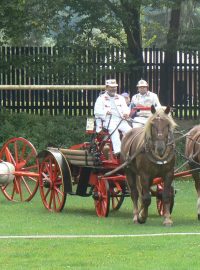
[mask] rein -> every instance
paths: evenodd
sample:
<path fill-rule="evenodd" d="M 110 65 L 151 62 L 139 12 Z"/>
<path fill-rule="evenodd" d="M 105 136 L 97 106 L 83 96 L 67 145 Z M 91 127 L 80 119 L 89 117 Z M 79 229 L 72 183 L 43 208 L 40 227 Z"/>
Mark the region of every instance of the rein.
<path fill-rule="evenodd" d="M 199 163 L 194 160 L 196 156 L 200 153 L 200 148 L 196 153 L 189 157 L 187 157 L 175 149 L 175 152 L 180 156 L 186 160 L 184 163 L 175 170 L 175 173 L 179 171 L 179 170 L 185 166 L 190 163 L 194 165 L 199 167 L 200 165 L 200 163 Z M 197 145 L 200 145 L 200 142 L 197 142 L 197 138 L 195 136 L 195 139 L 190 137 L 188 136 L 190 136 L 190 132 L 187 132 L 187 133 L 178 138 L 179 139 L 183 139 L 181 138 L 187 137 L 187 139 L 193 142 L 194 142 L 194 147 L 197 143 Z M 199 134 L 198 138 L 200 136 Z"/>
<path fill-rule="evenodd" d="M 109 134 L 108 135 L 106 138 L 107 139 L 104 139 L 100 145 L 100 149 L 101 148 L 104 142 L 110 139 L 110 138 L 115 131 L 116 131 L 123 120 L 122 118 L 119 123 L 118 123 L 116 127 L 113 131 L 114 132 L 112 132 Z M 111 116 L 109 120 L 109 123 L 107 123 L 110 124 L 110 122 L 112 115 Z M 109 125 L 106 127 L 108 128 L 109 126 Z"/>
<path fill-rule="evenodd" d="M 136 137 L 142 133 L 143 132 L 138 132 L 132 139 L 131 137 L 130 145 L 127 156 L 126 155 L 126 159 L 125 162 L 116 168 L 109 172 L 105 173 L 103 177 L 106 177 L 111 175 L 117 172 L 130 164 L 134 158 L 136 158 L 138 154 L 142 153 L 144 149 L 139 148 L 131 157 L 130 155 L 130 151 L 132 143 Z"/>
<path fill-rule="evenodd" d="M 111 175 L 122 169 L 130 164 L 133 159 L 137 157 L 136 156 L 142 152 L 141 148 L 140 150 L 139 148 L 138 151 L 137 151 L 122 164 L 113 170 L 104 174 L 103 177 L 106 177 Z"/>
<path fill-rule="evenodd" d="M 179 137 L 175 139 L 174 138 L 174 142 L 178 141 L 188 136 L 189 134 L 189 132 L 186 133 Z M 180 133 L 180 132 L 179 131 L 179 133 Z"/>
<path fill-rule="evenodd" d="M 200 151 L 196 152 L 195 155 L 194 155 L 190 158 L 189 156 L 189 158 L 179 152 L 180 151 L 175 150 L 178 155 L 187 160 L 185 161 L 187 162 L 185 162 L 179 167 L 174 171 L 175 173 L 179 171 L 181 168 L 190 163 L 199 167 L 200 165 L 200 163 L 196 162 L 193 158 L 195 158 L 200 152 Z"/>

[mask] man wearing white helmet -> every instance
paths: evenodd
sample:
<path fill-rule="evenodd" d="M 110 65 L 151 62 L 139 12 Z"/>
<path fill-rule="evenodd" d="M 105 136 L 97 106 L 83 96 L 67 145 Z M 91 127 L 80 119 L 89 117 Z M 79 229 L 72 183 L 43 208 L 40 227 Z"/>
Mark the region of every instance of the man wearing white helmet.
<path fill-rule="evenodd" d="M 142 79 L 137 82 L 138 93 L 133 96 L 131 100 L 131 107 L 134 112 L 134 107 L 151 107 L 151 105 L 153 105 L 158 108 L 159 107 L 161 107 L 160 101 L 159 100 L 157 94 L 154 93 L 148 90 L 149 89 L 149 85 L 148 84 L 145 80 Z M 133 128 L 143 126 L 146 122 L 148 118 L 151 114 L 150 110 L 141 110 L 137 112 L 135 112 L 135 116 L 133 122 Z"/>
<path fill-rule="evenodd" d="M 130 126 L 126 120 L 129 116 L 130 112 L 130 108 L 127 105 L 125 100 L 123 96 L 117 94 L 117 88 L 118 84 L 117 84 L 115 79 L 110 79 L 106 81 L 106 89 L 105 93 L 99 96 L 96 101 L 94 108 L 94 113 L 96 121 L 96 132 L 101 132 L 102 128 L 106 128 L 111 136 L 111 139 L 113 147 L 114 154 L 117 156 L 120 152 L 121 148 L 121 142 L 120 138 L 119 129 L 123 135 L 131 129 Z"/>

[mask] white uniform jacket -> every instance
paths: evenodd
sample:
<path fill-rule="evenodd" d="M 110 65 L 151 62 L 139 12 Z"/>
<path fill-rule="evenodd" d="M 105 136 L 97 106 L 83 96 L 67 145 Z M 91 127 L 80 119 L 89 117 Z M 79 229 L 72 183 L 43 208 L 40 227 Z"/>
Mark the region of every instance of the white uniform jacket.
<path fill-rule="evenodd" d="M 115 95 L 113 98 L 108 95 L 106 91 L 105 93 L 99 96 L 96 101 L 94 108 L 94 114 L 97 122 L 97 119 L 101 119 L 104 123 L 103 124 L 104 128 L 110 122 L 116 121 L 115 122 L 116 124 L 121 121 L 121 119 L 125 113 L 126 114 L 129 115 L 130 111 L 130 109 L 127 105 L 123 96 L 116 94 Z M 113 101 L 114 99 L 115 110 L 114 112 L 113 110 Z M 107 112 L 111 112 L 112 113 L 112 117 L 109 117 L 111 116 L 107 114 Z M 98 127 L 97 128 L 97 132 L 99 132 Z"/>
<path fill-rule="evenodd" d="M 159 107 L 161 107 L 161 105 L 158 98 L 157 94 L 153 93 L 149 91 L 146 91 L 148 92 L 144 95 L 142 95 L 139 93 L 133 96 L 131 100 L 131 108 L 133 108 L 139 106 L 151 107 L 151 105 L 153 105 L 158 108 Z M 136 116 L 144 116 L 142 117 L 149 116 L 151 114 L 150 111 L 140 110 L 140 112 L 138 112 Z"/>

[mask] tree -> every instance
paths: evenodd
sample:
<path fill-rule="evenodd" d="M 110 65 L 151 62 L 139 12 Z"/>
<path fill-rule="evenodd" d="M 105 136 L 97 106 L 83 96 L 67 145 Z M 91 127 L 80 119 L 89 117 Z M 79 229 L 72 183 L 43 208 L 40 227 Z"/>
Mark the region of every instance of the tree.
<path fill-rule="evenodd" d="M 70 11 L 74 14 L 78 14 L 79 20 L 74 26 L 77 33 L 81 32 L 85 32 L 88 36 L 87 41 L 93 40 L 93 34 L 92 30 L 95 28 L 98 29 L 108 37 L 113 37 L 117 40 L 121 40 L 120 45 L 126 45 L 126 62 L 127 70 L 130 75 L 130 89 L 135 89 L 136 81 L 143 76 L 143 65 L 144 67 L 142 52 L 142 40 L 140 22 L 140 16 L 142 1 L 136 0 L 135 1 L 129 0 L 122 0 L 118 1 L 108 0 L 100 0 L 96 1 L 92 0 L 81 0 L 83 1 L 75 0 L 67 1 L 67 6 L 70 7 Z M 126 42 L 123 42 L 122 35 L 123 31 L 126 37 Z"/>
<path fill-rule="evenodd" d="M 193 50 L 199 50 L 200 48 L 200 32 L 199 28 L 200 20 L 200 4 L 198 0 L 188 0 L 182 8 L 181 13 L 181 20 L 180 29 L 179 42 L 178 46 L 183 49 L 186 50 L 192 51 Z"/>
<path fill-rule="evenodd" d="M 49 0 L 44 0 L 41 2 L 34 0 L 1 0 L 0 11 L 0 28 L 1 44 L 4 45 L 9 44 L 13 44 L 17 46 L 25 45 L 34 46 L 41 46 L 42 40 L 46 37 L 52 37 L 52 31 L 55 30 L 56 31 L 59 27 L 60 19 L 57 15 L 58 11 L 63 8 L 63 1 L 59 1 L 60 4 L 55 5 L 53 1 Z"/>
<path fill-rule="evenodd" d="M 33 0 L 1 0 L 2 4 L 0 7 L 0 25 L 2 41 L 5 44 L 40 46 L 44 43 L 44 38 L 49 38 L 59 45 L 78 45 L 94 47 L 101 46 L 110 46 L 111 43 L 115 46 L 122 46 L 126 48 L 126 60 L 122 68 L 126 68 L 130 75 L 130 89 L 134 90 L 137 80 L 144 76 L 144 66 L 142 52 L 144 36 L 149 47 L 152 43 L 161 48 L 165 48 L 166 52 L 165 64 L 172 62 L 177 48 L 180 44 L 186 46 L 186 41 L 189 34 L 187 30 L 191 22 L 198 25 L 200 13 L 198 8 L 192 21 L 188 19 L 183 29 L 183 18 L 181 21 L 182 12 L 185 7 L 190 4 L 190 15 L 193 14 L 192 7 L 199 5 L 197 0 L 178 0 L 176 1 L 154 0 L 59 0 L 55 1 L 51 0 L 45 0 L 41 1 Z M 158 30 L 162 33 L 164 38 L 159 39 L 157 34 Z M 165 23 L 159 14 L 167 14 Z M 154 12 L 159 20 L 155 20 L 155 16 L 151 16 Z M 180 39 L 180 33 L 183 33 L 184 38 Z M 194 28 L 196 34 L 199 29 Z M 167 96 L 164 93 L 163 98 Z M 155 24 L 157 26 L 154 31 Z M 187 18 L 192 17 L 188 15 Z"/>
<path fill-rule="evenodd" d="M 169 95 L 172 93 L 173 85 L 173 66 L 177 61 L 177 48 L 179 33 L 180 27 L 180 23 L 181 5 L 184 0 L 177 0 L 175 4 L 172 7 L 170 20 L 168 33 L 167 36 L 165 55 L 165 61 L 163 66 L 161 66 L 161 84 L 160 99 L 163 104 L 172 104 L 172 101 L 173 97 Z"/>

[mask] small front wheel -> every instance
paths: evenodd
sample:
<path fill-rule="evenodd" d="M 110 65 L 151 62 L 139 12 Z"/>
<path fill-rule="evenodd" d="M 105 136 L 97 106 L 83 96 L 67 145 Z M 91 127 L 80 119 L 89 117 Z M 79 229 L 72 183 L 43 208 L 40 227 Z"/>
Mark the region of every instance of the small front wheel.
<path fill-rule="evenodd" d="M 110 198 L 109 185 L 107 180 L 98 180 L 95 186 L 94 185 L 93 195 L 96 212 L 99 217 L 107 217 L 109 212 L 110 206 Z"/>
<path fill-rule="evenodd" d="M 112 183 L 112 185 L 110 187 L 110 192 L 112 204 L 112 209 L 116 211 L 117 210 L 119 210 L 125 198 L 126 188 L 125 184 L 123 182 L 122 184 L 116 183 Z"/>

